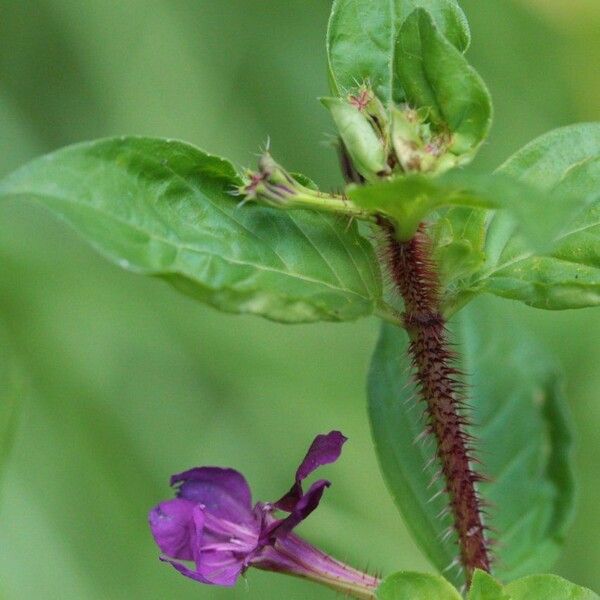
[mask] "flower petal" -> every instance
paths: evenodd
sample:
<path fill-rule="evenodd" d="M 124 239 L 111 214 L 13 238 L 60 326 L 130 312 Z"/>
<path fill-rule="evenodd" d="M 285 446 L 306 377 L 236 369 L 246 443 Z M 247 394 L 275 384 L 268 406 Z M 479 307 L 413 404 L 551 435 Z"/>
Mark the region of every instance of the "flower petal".
<path fill-rule="evenodd" d="M 246 557 L 233 552 L 227 552 L 218 551 L 214 552 L 204 552 L 202 556 L 202 562 L 197 568 L 202 577 L 211 584 L 226 586 L 233 586 L 242 572 L 244 568 Z"/>
<path fill-rule="evenodd" d="M 331 485 L 329 481 L 325 480 L 318 480 L 310 488 L 296 503 L 290 515 L 277 523 L 269 530 L 263 534 L 263 539 L 267 539 L 272 540 L 273 538 L 282 539 L 286 537 L 296 526 L 313 512 L 318 506 L 325 489 Z"/>
<path fill-rule="evenodd" d="M 178 562 L 164 557 L 160 557 L 160 561 L 166 562 L 171 565 L 177 570 L 185 576 L 199 582 L 206 584 L 210 584 L 213 583 L 207 580 L 199 573 L 190 569 L 184 565 Z"/>
<path fill-rule="evenodd" d="M 202 567 L 200 570 L 192 570 L 182 563 L 162 557 L 161 560 L 170 564 L 178 571 L 185 576 L 189 578 L 204 584 L 225 586 L 229 587 L 234 586 L 243 569 L 243 565 L 241 561 L 232 556 L 228 562 L 222 555 L 214 562 Z"/>
<path fill-rule="evenodd" d="M 306 455 L 297 470 L 294 484 L 287 494 L 275 503 L 275 506 L 281 510 L 292 512 L 296 504 L 302 497 L 302 491 L 301 482 L 305 479 L 319 467 L 328 464 L 335 462 L 341 454 L 343 444 L 348 440 L 340 431 L 332 431 L 329 433 L 316 436 L 311 445 Z"/>
<path fill-rule="evenodd" d="M 180 484 L 177 493 L 178 497 L 203 505 L 206 511 L 219 518 L 226 519 L 234 523 L 247 522 L 253 518 L 252 509 L 251 491 L 244 477 L 238 472 L 232 469 L 226 469 L 215 467 L 200 467 L 172 476 L 171 485 Z"/>
<path fill-rule="evenodd" d="M 321 466 L 335 462 L 341 454 L 343 444 L 348 440 L 340 431 L 331 431 L 330 433 L 316 436 L 296 473 L 296 481 L 301 481 L 308 477 L 311 473 Z"/>
<path fill-rule="evenodd" d="M 192 506 L 192 511 L 188 513 L 188 525 L 191 536 L 186 552 L 171 557 L 195 562 L 195 571 L 178 561 L 165 557 L 161 557 L 162 561 L 167 562 L 185 576 L 199 582 L 212 585 L 233 586 L 244 567 L 248 554 L 233 543 L 227 544 L 227 548 L 234 547 L 235 551 L 227 549 L 219 549 L 217 544 L 212 544 L 215 548 L 207 550 L 203 534 L 206 519 L 218 520 L 210 514 L 205 514 L 200 505 L 195 505 L 188 500 L 176 499 L 170 503 L 180 502 Z"/>
<path fill-rule="evenodd" d="M 194 548 L 197 538 L 197 533 L 193 517 L 194 509 L 194 503 L 183 499 L 175 499 L 158 504 L 149 514 L 149 523 L 154 539 L 163 553 L 170 557 L 182 560 L 194 560 Z"/>

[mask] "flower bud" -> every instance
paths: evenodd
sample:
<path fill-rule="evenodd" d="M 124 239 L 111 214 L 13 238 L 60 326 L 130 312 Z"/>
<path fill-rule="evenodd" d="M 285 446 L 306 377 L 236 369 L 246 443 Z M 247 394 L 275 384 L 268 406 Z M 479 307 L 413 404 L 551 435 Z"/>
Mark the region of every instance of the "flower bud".
<path fill-rule="evenodd" d="M 423 170 L 423 141 L 421 138 L 419 128 L 419 120 L 416 111 L 410 109 L 402 110 L 394 107 L 392 114 L 392 141 L 397 160 L 404 172 L 420 171 Z"/>
<path fill-rule="evenodd" d="M 404 172 L 420 172 L 441 173 L 457 165 L 458 160 L 456 156 L 450 153 L 449 148 L 451 141 L 451 135 L 444 133 L 433 133 L 430 125 L 427 121 L 428 112 L 422 109 L 416 110 L 407 106 L 392 109 L 392 143 L 398 163 Z"/>
<path fill-rule="evenodd" d="M 388 143 L 388 122 L 389 120 L 387 110 L 371 88 L 364 83 L 358 89 L 357 93 L 348 95 L 348 102 L 357 108 L 361 112 L 367 116 L 371 122 L 375 130 L 379 132 L 387 149 Z"/>
<path fill-rule="evenodd" d="M 298 181 L 273 159 L 272 155 L 267 151 L 260 156 L 257 173 L 249 170 L 244 178 L 244 184 L 238 189 L 238 194 L 243 196 L 248 200 L 254 200 L 259 199 L 276 206 L 280 206 L 286 203 L 299 194 L 312 192 L 301 185 Z"/>
<path fill-rule="evenodd" d="M 321 102 L 330 112 L 336 125 L 340 135 L 356 169 L 364 178 L 371 181 L 391 173 L 387 162 L 386 142 L 382 130 L 374 126 L 373 120 L 354 103 L 341 98 L 322 98 Z M 375 102 L 372 106 L 380 110 Z M 366 100 L 368 104 L 374 100 Z"/>

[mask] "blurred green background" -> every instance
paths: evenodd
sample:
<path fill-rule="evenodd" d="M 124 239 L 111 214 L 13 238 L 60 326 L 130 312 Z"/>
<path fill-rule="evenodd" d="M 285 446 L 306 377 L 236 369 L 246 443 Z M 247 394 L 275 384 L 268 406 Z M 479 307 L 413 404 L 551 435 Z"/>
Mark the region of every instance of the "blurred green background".
<path fill-rule="evenodd" d="M 325 470 L 334 483 L 319 511 L 301 528 L 305 536 L 359 567 L 385 573 L 395 569 L 430 569 L 408 536 L 379 475 L 365 417 L 364 378 L 378 326 L 374 319 L 346 325 L 281 326 L 249 317 L 223 316 L 178 294 L 163 283 L 128 274 L 102 260 L 66 228 L 38 208 L 14 203 L 0 207 L 0 318 L 29 376 L 29 393 L 21 408 L 13 452 L 4 473 L 0 498 L 0 597 L 4 600 L 46 599 L 333 598 L 333 593 L 280 576 L 251 571 L 234 591 L 200 587 L 159 562 L 146 523 L 146 510 L 169 494 L 169 474 L 202 463 L 237 467 L 250 479 L 257 499 L 273 499 L 288 487 L 297 464 L 314 434 L 338 427 L 351 438 L 340 463 Z M 271 135 L 273 151 L 281 162 L 316 179 L 323 186 L 340 187 L 335 156 L 326 141 L 333 128 L 315 98 L 326 91 L 324 36 L 330 1 L 324 0 L 0 0 L 0 176 L 32 157 L 69 143 L 101 136 L 139 134 L 182 138 L 245 165 L 254 164 L 257 148 Z M 492 168 L 533 136 L 569 122 L 599 119 L 600 4 L 595 0 L 463 0 L 475 36 L 470 58 L 490 85 L 496 103 L 496 128 L 478 160 L 480 168 Z M 600 589 L 600 496 L 598 431 L 600 427 L 600 312 L 541 313 L 498 300 L 492 304 L 500 315 L 536 329 L 569 370 L 569 396 L 579 433 L 577 461 L 581 492 L 579 513 L 557 572 L 581 584 Z"/>

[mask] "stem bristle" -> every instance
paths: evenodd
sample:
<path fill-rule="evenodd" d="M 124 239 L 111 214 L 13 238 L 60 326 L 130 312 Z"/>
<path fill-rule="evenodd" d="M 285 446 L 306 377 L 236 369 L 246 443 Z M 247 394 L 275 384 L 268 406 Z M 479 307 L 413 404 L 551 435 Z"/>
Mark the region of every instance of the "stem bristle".
<path fill-rule="evenodd" d="M 445 484 L 428 502 L 433 501 L 444 493 L 449 497 L 448 511 L 440 513 L 442 517 L 451 514 L 454 524 L 442 534 L 443 542 L 457 534 L 459 549 L 459 563 L 464 569 L 468 585 L 476 568 L 490 572 L 491 567 L 490 542 L 486 534 L 489 530 L 482 520 L 487 506 L 477 490 L 477 484 L 490 480 L 473 467 L 481 464 L 474 454 L 475 438 L 470 432 L 470 407 L 466 398 L 468 387 L 464 381 L 465 374 L 456 365 L 458 355 L 449 342 L 446 324 L 440 309 L 440 285 L 429 239 L 422 225 L 410 241 L 401 242 L 396 239 L 393 227 L 382 218 L 379 223 L 386 237 L 381 258 L 388 264 L 390 276 L 395 288 L 400 294 L 404 303 L 403 321 L 411 340 L 409 349 L 417 392 L 426 405 L 425 429 L 415 442 L 419 442 L 433 434 L 437 442 L 436 456 L 441 468 L 433 477 L 429 487 L 433 487 L 443 477 Z"/>

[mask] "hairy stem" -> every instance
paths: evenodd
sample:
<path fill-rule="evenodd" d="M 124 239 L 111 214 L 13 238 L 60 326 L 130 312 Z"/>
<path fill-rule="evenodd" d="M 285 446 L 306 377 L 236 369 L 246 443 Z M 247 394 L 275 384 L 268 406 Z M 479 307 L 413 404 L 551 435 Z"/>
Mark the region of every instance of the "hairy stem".
<path fill-rule="evenodd" d="M 437 450 L 459 545 L 459 558 L 469 584 L 475 568 L 490 571 L 490 558 L 481 511 L 482 506 L 475 485 L 484 478 L 473 470 L 472 441 L 466 430 L 468 423 L 464 413 L 465 393 L 459 378 L 460 374 L 453 365 L 457 357 L 449 348 L 445 321 L 440 310 L 439 283 L 435 265 L 432 260 L 430 243 L 423 226 L 409 242 L 397 242 L 392 225 L 382 219 L 381 224 L 387 239 L 387 257 L 393 281 L 404 301 L 404 323 L 411 340 L 410 353 L 420 394 L 426 404 L 430 431 L 437 440 Z"/>

